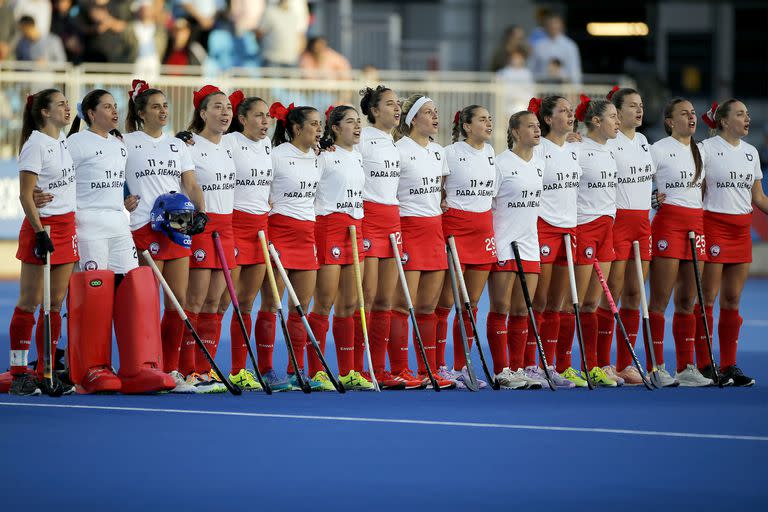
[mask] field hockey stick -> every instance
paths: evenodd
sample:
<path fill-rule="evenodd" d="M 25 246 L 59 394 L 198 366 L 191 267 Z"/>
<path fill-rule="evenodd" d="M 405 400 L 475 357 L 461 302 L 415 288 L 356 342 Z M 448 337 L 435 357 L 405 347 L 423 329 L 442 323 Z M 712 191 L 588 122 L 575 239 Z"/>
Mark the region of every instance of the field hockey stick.
<path fill-rule="evenodd" d="M 633 241 L 633 249 L 636 274 L 640 296 L 643 330 L 643 335 L 646 352 L 649 358 L 651 367 L 650 374 L 651 383 L 658 388 L 663 387 L 659 373 L 655 355 L 654 346 L 650 325 L 645 286 L 645 280 L 643 274 L 639 243 L 638 241 Z"/>
<path fill-rule="evenodd" d="M 604 275 L 596 258 L 593 263 L 593 266 L 604 292 L 614 318 L 637 370 L 638 370 L 644 385 L 648 390 L 652 391 L 653 387 L 647 379 L 642 367 L 638 359 L 627 334 L 614 300 Z"/>
<path fill-rule="evenodd" d="M 521 288 L 528 312 L 528 316 L 535 338 L 540 359 L 543 365 L 547 381 L 551 390 L 556 391 L 557 389 L 550 371 L 541 339 L 538 330 L 537 324 L 529 291 L 517 242 L 513 241 L 511 244 L 518 270 Z"/>
<path fill-rule="evenodd" d="M 43 330 L 44 345 L 42 358 L 43 362 L 43 379 L 42 383 L 43 390 L 48 396 L 55 397 L 60 397 L 63 393 L 63 388 L 55 384 L 53 378 L 52 336 L 51 329 L 50 313 L 51 305 L 51 275 L 50 252 L 46 251 L 43 268 Z M 49 238 L 51 230 L 50 226 L 44 226 L 44 229 Z"/>
<path fill-rule="evenodd" d="M 362 280 L 362 274 L 360 268 L 357 240 L 357 230 L 355 225 L 350 225 L 349 228 L 353 259 L 353 264 L 357 291 L 361 320 L 361 327 L 363 336 L 365 351 L 366 361 L 368 365 L 371 382 L 377 392 L 381 391 L 375 376 L 370 350 L 365 313 L 365 301 L 363 293 Z"/>
<path fill-rule="evenodd" d="M 398 272 L 399 278 L 409 312 L 409 316 L 414 330 L 414 335 L 429 379 L 435 392 L 439 392 L 440 388 L 433 374 L 428 361 L 421 336 L 416 319 L 414 309 L 410 295 L 409 289 L 405 275 L 395 235 L 392 232 L 389 236 Z"/>
<path fill-rule="evenodd" d="M 460 335 L 466 362 L 466 366 L 469 377 L 469 382 L 464 382 L 468 389 L 472 391 L 479 391 L 479 384 L 476 377 L 471 359 L 471 355 L 466 331 L 462 317 L 462 312 L 461 307 L 456 274 L 456 270 L 449 245 L 446 244 L 448 264 L 448 269 L 454 302 L 454 309 L 459 327 Z"/>
<path fill-rule="evenodd" d="M 480 358 L 484 373 L 493 390 L 499 390 L 500 386 L 495 377 L 489 370 L 482 348 L 474 314 L 463 273 L 461 269 L 460 260 L 453 235 L 448 236 L 449 253 L 452 257 L 461 295 L 462 295 L 464 308 L 469 318 L 473 334 Z M 461 319 L 460 313 L 457 318 Z"/>
<path fill-rule="evenodd" d="M 250 343 L 250 337 L 248 331 L 245 326 L 236 293 L 234 285 L 231 278 L 231 271 L 229 270 L 226 258 L 218 231 L 213 231 L 212 236 L 217 254 L 220 262 L 234 311 L 239 323 L 242 335 L 258 381 L 267 395 L 272 395 L 272 388 L 265 382 L 262 375 L 259 370 L 257 362 Z"/>
<path fill-rule="evenodd" d="M 339 382 L 332 371 L 330 369 L 322 351 L 306 317 L 305 313 L 289 279 L 286 271 L 282 264 L 274 245 L 270 243 L 269 250 L 271 257 L 284 283 L 290 299 L 301 319 L 309 339 L 328 377 L 336 391 L 343 394 L 346 390 Z"/>
<path fill-rule="evenodd" d="M 580 318 L 578 293 L 576 285 L 574 263 L 571 248 L 571 234 L 564 234 L 565 247 L 572 302 L 574 310 L 577 338 L 579 344 L 582 367 L 586 381 L 590 390 L 594 390 L 594 384 L 591 379 L 587 366 L 586 353 L 583 338 L 582 328 Z"/>
<path fill-rule="evenodd" d="M 152 270 L 156 278 L 161 285 L 166 296 L 171 302 L 187 328 L 192 335 L 194 340 L 208 361 L 211 367 L 231 394 L 237 396 L 242 394 L 242 390 L 232 384 L 224 375 L 221 371 L 203 342 L 194 328 L 184 310 L 178 301 L 170 287 L 152 258 L 149 252 L 146 250 L 141 253 L 143 257 Z"/>
<path fill-rule="evenodd" d="M 715 363 L 710 332 L 706 316 L 706 309 L 704 303 L 703 289 L 698 264 L 698 259 L 696 253 L 695 231 L 689 231 L 688 235 L 689 239 L 695 278 L 701 314 L 701 318 L 703 325 L 706 338 L 708 353 L 713 371 L 713 380 L 720 388 L 724 387 L 724 383 L 719 374 L 719 371 Z"/>
<path fill-rule="evenodd" d="M 265 234 L 263 230 L 259 230 L 258 235 L 265 263 L 267 277 L 273 298 L 273 302 L 276 308 L 276 313 L 280 322 L 282 332 L 286 344 L 290 362 L 293 368 L 295 377 L 302 391 L 307 394 L 311 393 L 311 387 L 302 375 L 294 352 L 282 307 L 281 298 L 277 286 L 272 266 L 266 238 Z"/>

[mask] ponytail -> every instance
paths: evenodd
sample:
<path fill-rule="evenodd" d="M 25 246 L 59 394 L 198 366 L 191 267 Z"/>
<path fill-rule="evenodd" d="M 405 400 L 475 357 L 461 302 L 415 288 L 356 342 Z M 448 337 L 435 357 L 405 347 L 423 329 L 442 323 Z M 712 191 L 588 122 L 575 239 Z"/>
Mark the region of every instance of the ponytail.
<path fill-rule="evenodd" d="M 85 121 L 87 126 L 91 126 L 91 121 L 88 112 L 95 110 L 98 106 L 101 99 L 104 95 L 108 95 L 112 94 L 103 89 L 95 89 L 86 94 L 82 101 L 77 104 L 77 115 L 73 121 L 67 136 L 69 136 L 79 132 L 80 128 L 81 120 Z"/>
<path fill-rule="evenodd" d="M 372 112 L 372 108 L 377 107 L 384 93 L 392 90 L 383 85 L 378 85 L 375 89 L 368 87 L 359 91 L 360 97 L 361 95 L 360 106 L 361 110 L 371 124 L 375 124 L 376 120 Z"/>
<path fill-rule="evenodd" d="M 332 105 L 326 112 L 326 120 L 324 133 L 320 141 L 320 145 L 321 149 L 327 149 L 334 145 L 336 141 L 336 135 L 331 128 L 334 126 L 339 126 L 348 111 L 351 110 L 357 113 L 356 108 L 346 105 L 334 107 Z"/>
<path fill-rule="evenodd" d="M 522 123 L 522 119 L 527 115 L 536 115 L 535 113 L 528 110 L 524 110 L 515 113 L 511 115 L 508 123 L 507 136 L 507 146 L 509 150 L 512 150 L 516 141 L 516 140 L 512 132 L 514 129 L 518 129 Z"/>
<path fill-rule="evenodd" d="M 270 116 L 276 119 L 276 125 L 272 140 L 274 148 L 275 147 L 285 142 L 291 141 L 294 137 L 293 128 L 297 126 L 301 127 L 306 120 L 310 112 L 317 111 L 314 107 L 304 106 L 295 107 L 292 102 L 287 108 L 279 102 L 275 102 L 270 107 L 269 112 Z"/>
<path fill-rule="evenodd" d="M 464 108 L 456 113 L 453 120 L 452 137 L 452 141 L 455 143 L 459 141 L 462 136 L 465 140 L 467 138 L 467 134 L 463 126 L 465 124 L 471 124 L 477 110 L 484 107 L 474 104 Z"/>
<path fill-rule="evenodd" d="M 22 126 L 19 145 L 19 151 L 29 138 L 34 130 L 39 130 L 44 127 L 45 123 L 41 110 L 50 108 L 51 101 L 54 94 L 61 92 L 57 89 L 49 88 L 27 96 L 22 118 Z"/>
<path fill-rule="evenodd" d="M 246 117 L 252 106 L 259 102 L 267 103 L 259 97 L 254 96 L 245 98 L 242 99 L 235 104 L 232 100 L 234 94 L 230 96 L 230 100 L 233 104 L 233 118 L 227 133 L 239 132 L 243 133 L 244 127 L 238 118 L 241 116 Z"/>

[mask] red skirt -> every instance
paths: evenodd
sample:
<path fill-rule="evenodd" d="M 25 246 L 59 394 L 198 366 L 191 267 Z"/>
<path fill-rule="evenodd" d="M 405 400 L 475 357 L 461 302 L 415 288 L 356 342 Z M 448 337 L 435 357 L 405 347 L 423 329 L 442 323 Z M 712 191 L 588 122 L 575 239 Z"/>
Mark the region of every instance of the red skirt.
<path fill-rule="evenodd" d="M 363 247 L 365 252 L 364 257 L 390 258 L 394 257 L 389 236 L 391 234 L 395 234 L 398 242 L 399 248 L 402 252 L 401 243 L 399 205 L 387 205 L 368 201 L 364 201 L 364 217 L 362 221 Z"/>
<path fill-rule="evenodd" d="M 163 261 L 178 259 L 190 256 L 191 252 L 190 248 L 184 247 L 174 242 L 167 236 L 163 232 L 153 231 L 149 223 L 132 232 L 132 236 L 138 252 L 149 251 L 154 260 Z"/>
<path fill-rule="evenodd" d="M 400 218 L 402 234 L 403 251 L 401 257 L 404 269 L 408 271 L 427 271 L 444 270 L 448 268 L 445 241 L 442 230 L 442 216 L 426 217 L 415 217 L 409 216 Z"/>
<path fill-rule="evenodd" d="M 469 265 L 484 265 L 491 264 L 497 261 L 493 225 L 492 210 L 478 213 L 454 209 L 450 209 L 442 215 L 443 236 L 453 235 L 461 263 Z"/>
<path fill-rule="evenodd" d="M 291 270 L 315 270 L 319 268 L 315 238 L 315 221 L 299 220 L 291 217 L 278 214 L 269 215 L 268 221 L 270 238 L 280 258 L 284 268 Z"/>
<path fill-rule="evenodd" d="M 317 257 L 320 265 L 348 265 L 353 263 L 353 257 L 349 225 L 355 225 L 357 230 L 356 240 L 357 244 L 359 261 L 363 261 L 364 257 L 363 250 L 362 219 L 355 219 L 347 214 L 338 212 L 316 217 L 315 230 L 315 237 L 317 245 Z"/>
<path fill-rule="evenodd" d="M 537 223 L 541 260 L 541 264 L 553 264 L 563 266 L 567 266 L 567 259 L 565 251 L 564 238 L 565 234 L 571 234 L 571 250 L 573 255 L 576 248 L 576 237 L 575 228 L 562 228 L 551 225 L 541 218 L 539 218 Z"/>
<path fill-rule="evenodd" d="M 77 262 L 79 257 L 75 224 L 75 212 L 40 218 L 42 225 L 51 227 L 50 236 L 55 250 L 50 254 L 50 265 L 56 265 Z M 22 223 L 19 234 L 19 240 L 16 258 L 25 263 L 40 265 L 44 265 L 44 260 L 37 258 L 34 253 L 35 241 L 35 233 L 29 221 L 25 218 Z"/>
<path fill-rule="evenodd" d="M 703 220 L 703 209 L 682 207 L 675 205 L 663 204 L 651 222 L 651 227 L 653 243 L 653 257 L 660 257 L 673 258 L 681 260 L 692 260 L 688 232 L 694 230 L 696 237 L 696 248 L 699 261 L 705 261 L 707 256 Z"/>
<path fill-rule="evenodd" d="M 577 245 L 575 260 L 575 264 L 582 265 L 590 265 L 596 260 L 600 262 L 611 262 L 615 260 L 615 255 L 613 243 L 613 226 L 614 220 L 612 216 L 604 215 L 594 220 L 576 227 Z"/>
<path fill-rule="evenodd" d="M 613 229 L 613 244 L 616 260 L 621 261 L 634 260 L 633 241 L 638 241 L 640 246 L 640 252 L 641 260 L 650 262 L 652 253 L 652 245 L 651 228 L 648 210 L 640 210 L 618 209 L 616 213 Z"/>
<path fill-rule="evenodd" d="M 727 214 L 704 211 L 704 229 L 708 262 L 715 263 L 750 263 L 752 259 L 752 247 L 751 228 L 752 214 Z"/>
<path fill-rule="evenodd" d="M 518 273 L 518 268 L 515 260 L 507 260 L 503 261 L 499 261 L 491 265 L 491 272 L 514 272 Z M 541 274 L 541 262 L 537 261 L 521 260 L 524 273 L 537 274 Z"/>
<path fill-rule="evenodd" d="M 232 214 L 220 214 L 208 213 L 209 220 L 207 224 L 204 232 L 192 237 L 192 242 L 190 264 L 190 269 L 222 269 L 223 267 L 217 254 L 212 235 L 214 231 L 218 231 L 229 269 L 236 267 L 234 248 L 234 238 L 232 224 Z"/>
<path fill-rule="evenodd" d="M 234 210 L 232 219 L 234 239 L 234 248 L 237 265 L 251 265 L 264 263 L 264 255 L 258 235 L 258 231 L 264 231 L 268 241 L 268 213 L 260 214 L 254 214 L 248 213 L 238 210 Z"/>

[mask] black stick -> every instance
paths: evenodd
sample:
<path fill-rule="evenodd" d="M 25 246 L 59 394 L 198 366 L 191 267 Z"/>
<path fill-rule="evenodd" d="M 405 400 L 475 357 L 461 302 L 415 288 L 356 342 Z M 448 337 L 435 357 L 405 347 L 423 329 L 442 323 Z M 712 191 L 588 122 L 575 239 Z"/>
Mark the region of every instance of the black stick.
<path fill-rule="evenodd" d="M 714 359 L 711 337 L 706 317 L 706 310 L 704 300 L 703 290 L 696 252 L 695 232 L 690 230 L 688 234 L 690 245 L 694 273 L 701 313 L 701 319 L 704 329 L 706 338 L 708 353 L 713 371 L 713 380 L 721 389 L 725 386 L 720 374 Z"/>

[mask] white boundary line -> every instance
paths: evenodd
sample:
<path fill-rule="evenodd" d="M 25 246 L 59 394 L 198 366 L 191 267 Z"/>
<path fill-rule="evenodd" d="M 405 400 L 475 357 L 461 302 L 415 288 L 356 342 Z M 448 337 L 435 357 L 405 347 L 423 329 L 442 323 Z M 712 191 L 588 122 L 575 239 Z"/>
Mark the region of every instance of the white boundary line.
<path fill-rule="evenodd" d="M 549 431 L 592 433 L 683 438 L 727 440 L 768 442 L 768 436 L 758 436 L 723 434 L 716 434 L 620 429 L 529 425 L 425 420 L 329 416 L 225 411 L 190 410 L 180 409 L 161 409 L 138 407 L 99 406 L 83 405 L 45 404 L 6 402 L 0 402 L 0 406 L 51 408 L 106 411 L 145 412 L 224 416 L 310 420 L 341 422 L 378 423 L 416 425 L 516 430 Z"/>

